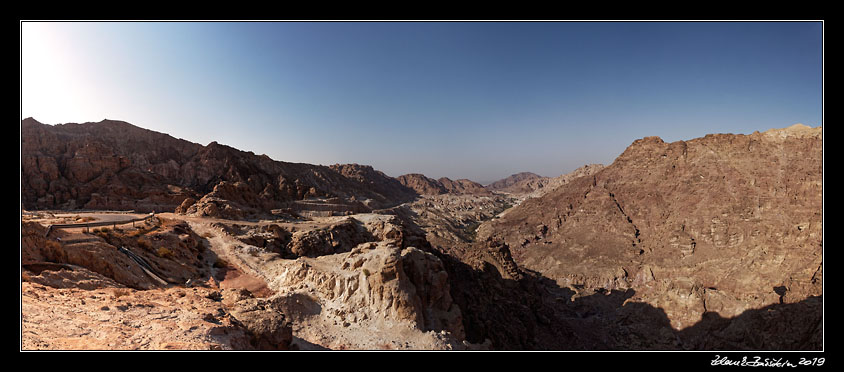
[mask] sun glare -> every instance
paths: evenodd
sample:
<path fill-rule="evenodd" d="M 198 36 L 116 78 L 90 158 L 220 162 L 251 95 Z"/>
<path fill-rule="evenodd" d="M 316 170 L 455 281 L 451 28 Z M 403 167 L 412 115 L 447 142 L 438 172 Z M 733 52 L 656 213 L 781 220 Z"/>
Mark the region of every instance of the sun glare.
<path fill-rule="evenodd" d="M 62 43 L 61 35 L 50 24 L 24 23 L 21 30 L 21 108 L 23 117 L 33 117 L 45 123 L 53 123 L 91 120 L 85 107 L 90 107 L 90 103 L 79 102 L 85 95 L 87 88 L 78 72 L 71 68 L 74 64 L 72 50 Z"/>

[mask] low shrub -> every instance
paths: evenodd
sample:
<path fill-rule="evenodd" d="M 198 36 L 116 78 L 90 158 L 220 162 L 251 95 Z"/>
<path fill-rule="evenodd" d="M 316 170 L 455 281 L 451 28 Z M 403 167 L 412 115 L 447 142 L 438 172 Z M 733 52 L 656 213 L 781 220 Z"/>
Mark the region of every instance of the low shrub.
<path fill-rule="evenodd" d="M 156 252 L 157 256 L 161 258 L 173 258 L 174 254 L 172 251 L 165 247 L 159 247 Z"/>
<path fill-rule="evenodd" d="M 228 262 L 227 262 L 223 259 L 218 257 L 215 262 L 214 261 L 213 267 L 218 268 L 223 268 L 229 266 Z"/>

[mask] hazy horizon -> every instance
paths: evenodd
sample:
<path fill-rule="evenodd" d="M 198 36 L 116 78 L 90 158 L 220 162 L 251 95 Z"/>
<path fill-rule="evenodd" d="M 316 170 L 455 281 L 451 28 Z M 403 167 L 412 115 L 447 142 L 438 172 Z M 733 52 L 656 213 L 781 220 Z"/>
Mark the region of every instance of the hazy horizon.
<path fill-rule="evenodd" d="M 282 161 L 318 164 L 365 163 L 391 176 L 418 172 L 432 178 L 467 178 L 484 184 L 525 171 L 553 177 L 590 163 L 610 164 L 634 139 L 655 135 L 669 141 L 700 137 L 709 133 L 749 133 L 801 123 L 815 127 L 822 125 L 822 22 L 601 22 L 318 22 L 59 23 L 21 22 L 21 118 L 31 117 L 45 124 L 97 122 L 107 117 L 204 145 L 214 141 Z"/>

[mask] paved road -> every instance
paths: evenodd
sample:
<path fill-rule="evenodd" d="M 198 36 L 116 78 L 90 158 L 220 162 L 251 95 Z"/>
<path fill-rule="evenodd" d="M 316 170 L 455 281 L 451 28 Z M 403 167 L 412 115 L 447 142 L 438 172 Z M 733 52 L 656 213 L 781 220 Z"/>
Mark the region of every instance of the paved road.
<path fill-rule="evenodd" d="M 110 213 L 96 212 L 90 213 L 82 212 L 80 213 L 56 214 L 55 217 L 86 217 L 93 218 L 93 220 L 79 223 L 53 224 L 48 224 L 47 236 L 55 229 L 84 229 L 97 226 L 103 226 L 124 224 L 142 220 L 148 217 L 152 216 L 152 214 L 118 213 Z"/>
<path fill-rule="evenodd" d="M 83 212 L 79 213 L 69 213 L 55 214 L 55 217 L 59 218 L 66 217 L 87 217 L 94 218 L 91 222 L 117 222 L 130 220 L 147 216 L 149 214 L 127 213 L 117 213 L 95 212 Z"/>

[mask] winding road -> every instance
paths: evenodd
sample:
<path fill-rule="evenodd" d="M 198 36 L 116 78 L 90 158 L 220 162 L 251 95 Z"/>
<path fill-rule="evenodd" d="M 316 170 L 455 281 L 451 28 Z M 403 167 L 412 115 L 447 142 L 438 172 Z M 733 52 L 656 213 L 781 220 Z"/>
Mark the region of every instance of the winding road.
<path fill-rule="evenodd" d="M 116 213 L 79 213 L 67 216 L 81 216 L 93 218 L 95 221 L 89 222 L 62 224 L 49 224 L 45 236 L 48 236 L 55 229 L 78 228 L 87 228 L 101 226 L 113 226 L 137 222 L 146 220 L 155 216 L 155 214 L 151 213 L 146 215 L 140 214 Z M 62 215 L 56 215 L 56 217 L 65 217 Z"/>

